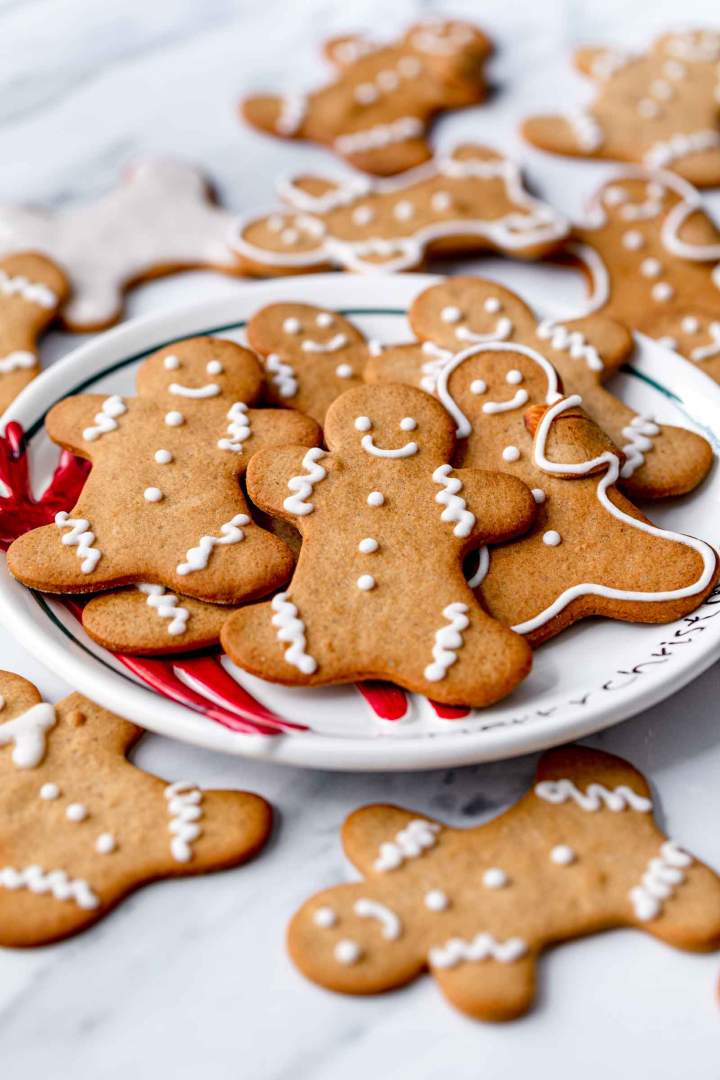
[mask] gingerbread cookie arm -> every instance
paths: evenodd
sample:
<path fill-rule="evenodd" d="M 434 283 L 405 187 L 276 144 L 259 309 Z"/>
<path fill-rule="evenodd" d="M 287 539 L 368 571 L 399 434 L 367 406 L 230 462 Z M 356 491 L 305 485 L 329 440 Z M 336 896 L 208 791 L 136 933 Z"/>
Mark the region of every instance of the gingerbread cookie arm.
<path fill-rule="evenodd" d="M 460 480 L 462 496 L 475 519 L 471 534 L 474 540 L 486 543 L 497 543 L 512 539 L 526 532 L 534 521 L 537 508 L 529 488 L 520 480 L 507 474 L 476 469 L 455 469 L 447 477 Z"/>
<path fill-rule="evenodd" d="M 444 350 L 439 349 L 432 351 L 426 350 L 419 342 L 383 347 L 381 352 L 369 356 L 363 370 L 363 376 L 366 383 L 375 384 L 394 382 L 419 387 L 431 393 L 435 381 L 430 372 L 441 365 L 450 355 Z"/>
<path fill-rule="evenodd" d="M 546 348 L 550 354 L 549 358 L 560 374 L 562 379 L 581 393 L 585 393 L 587 388 L 612 376 L 630 356 L 634 347 L 633 336 L 624 324 L 601 315 L 590 315 L 582 318 L 566 320 L 543 320 L 537 325 L 535 346 L 542 352 Z"/>
<path fill-rule="evenodd" d="M 247 469 L 247 488 L 251 499 L 263 510 L 270 514 L 291 522 L 300 530 L 307 516 L 315 511 L 318 493 L 317 486 L 328 477 L 327 460 L 329 455 L 318 447 L 287 446 L 263 451 L 253 456 Z"/>
<path fill-rule="evenodd" d="M 577 71 L 583 75 L 595 81 L 602 81 L 602 71 L 608 68 L 615 62 L 619 64 L 626 57 L 616 51 L 601 47 L 586 47 L 576 51 L 573 56 L 573 63 Z"/>
<path fill-rule="evenodd" d="M 313 419 L 296 411 L 287 409 L 250 409 L 244 413 L 250 433 L 243 445 L 246 462 L 255 454 L 271 448 L 290 445 L 310 447 L 319 447 L 322 442 L 322 429 Z"/>
<path fill-rule="evenodd" d="M 100 395 L 79 395 L 63 399 L 54 406 L 47 415 L 45 423 L 49 438 L 64 449 L 88 459 L 92 459 L 92 451 L 99 440 L 114 431 L 126 420 L 130 405 L 119 395 L 104 396 Z"/>

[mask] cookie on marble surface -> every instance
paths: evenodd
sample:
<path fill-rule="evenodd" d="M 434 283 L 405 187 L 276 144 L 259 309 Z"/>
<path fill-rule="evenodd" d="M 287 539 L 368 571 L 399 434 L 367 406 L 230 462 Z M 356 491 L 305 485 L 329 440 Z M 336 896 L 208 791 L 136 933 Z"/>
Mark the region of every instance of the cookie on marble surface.
<path fill-rule="evenodd" d="M 241 104 L 241 114 L 253 127 L 278 137 L 310 140 L 329 147 L 355 167 L 376 175 L 392 175 L 422 163 L 432 155 L 426 136 L 430 123 L 439 112 L 480 103 L 487 93 L 483 66 L 493 47 L 486 36 L 472 24 L 456 20 L 428 19 L 411 27 L 399 40 L 381 46 L 359 35 L 334 38 L 325 45 L 325 56 L 335 69 L 335 79 L 316 91 L 247 97 Z"/>
<path fill-rule="evenodd" d="M 378 804 L 359 809 L 346 820 L 341 834 L 345 853 L 362 875 L 362 881 L 327 888 L 307 901 L 294 917 L 287 932 L 290 957 L 305 976 L 328 989 L 350 994 L 371 994 L 400 987 L 429 970 L 447 999 L 466 1015 L 489 1021 L 511 1020 L 527 1011 L 534 1000 L 537 962 L 544 947 L 619 926 L 640 929 L 675 948 L 704 952 L 720 947 L 720 880 L 714 872 L 664 835 L 654 820 L 651 790 L 641 773 L 620 758 L 580 746 L 550 751 L 541 758 L 532 790 L 496 819 L 471 829 L 456 829 L 403 808 Z"/>
<path fill-rule="evenodd" d="M 462 556 L 482 543 L 512 538 L 530 527 L 536 508 L 529 490 L 517 479 L 478 469 L 452 469 L 455 436 L 451 419 L 439 403 L 419 389 L 397 386 L 355 388 L 331 404 L 324 429 L 329 452 L 296 446 L 254 455 L 246 476 L 251 499 L 265 511 L 295 523 L 304 537 L 297 568 L 288 588 L 266 604 L 245 606 L 229 618 L 222 631 L 222 644 L 233 661 L 250 673 L 285 685 L 326 685 L 381 678 L 448 704 L 484 706 L 508 694 L 530 669 L 531 657 L 527 643 L 484 613 L 462 575 Z"/>
<path fill-rule="evenodd" d="M 17 206 L 0 206 L 0 256 L 27 250 L 38 251 L 55 261 L 70 278 L 73 294 L 60 313 L 68 330 L 83 332 L 103 329 L 120 318 L 124 292 L 135 283 L 183 269 L 212 269 L 233 274 L 240 272 L 237 262 L 227 242 L 236 217 L 213 203 L 207 182 L 198 170 L 177 160 L 145 161 L 128 170 L 120 186 L 95 201 L 66 209 L 48 210 Z"/>
<path fill-rule="evenodd" d="M 449 154 L 440 154 L 419 168 L 390 180 L 372 181 L 357 176 L 346 180 L 305 174 L 281 183 L 279 192 L 287 206 L 265 216 L 247 218 L 235 227 L 232 243 L 245 273 L 259 276 L 277 276 L 335 268 L 366 273 L 417 269 L 433 256 L 494 250 L 518 258 L 538 258 L 554 249 L 568 232 L 568 223 L 561 214 L 525 190 L 519 166 L 496 151 L 482 145 L 463 144 Z"/>
<path fill-rule="evenodd" d="M 252 408 L 262 389 L 262 370 L 251 352 L 230 341 L 206 337 L 189 339 L 163 347 L 143 362 L 138 372 L 138 397 L 83 395 L 64 399 L 49 412 L 46 422 L 49 437 L 64 448 L 92 461 L 92 471 L 72 511 L 58 513 L 53 524 L 25 533 L 8 550 L 8 567 L 16 578 L 32 588 L 58 593 L 89 593 L 140 582 L 161 585 L 177 593 L 213 603 L 232 604 L 269 593 L 289 579 L 295 557 L 284 541 L 253 523 L 239 483 L 253 451 L 290 442 L 316 447 L 322 435 L 313 420 L 294 411 Z"/>
<path fill-rule="evenodd" d="M 453 277 L 420 293 L 411 306 L 408 321 L 422 343 L 383 348 L 366 363 L 365 376 L 370 383 L 400 381 L 434 392 L 440 370 L 453 355 L 472 344 L 495 340 L 516 342 L 532 348 L 544 355 L 558 372 L 566 393 L 580 393 L 585 410 L 625 454 L 617 484 L 632 497 L 652 499 L 683 494 L 697 487 L 713 464 L 713 450 L 706 439 L 683 428 L 658 424 L 653 416 L 640 416 L 602 385 L 630 355 L 634 343 L 624 325 L 600 314 L 564 320 L 538 319 L 517 294 L 493 281 L 476 278 Z M 527 392 L 519 385 L 515 397 L 527 400 Z"/>
<path fill-rule="evenodd" d="M 537 147 L 564 155 L 622 160 L 657 168 L 668 168 L 700 187 L 720 185 L 720 117 L 718 107 L 718 66 L 720 62 L 720 33 L 711 29 L 663 34 L 645 54 L 626 53 L 616 49 L 584 48 L 574 56 L 578 70 L 596 83 L 596 98 L 587 106 L 575 107 L 562 114 L 530 117 L 522 126 L 523 135 Z"/>
<path fill-rule="evenodd" d="M 58 266 L 49 259 L 33 252 L 25 252 L 0 259 L 0 415 L 21 390 L 39 373 L 39 361 L 37 339 L 56 316 L 60 307 L 69 295 L 69 286 L 65 276 Z"/>
<path fill-rule="evenodd" d="M 0 671 L 0 944 L 7 946 L 37 946 L 64 938 L 93 924 L 139 886 L 157 880 L 222 869 L 250 860 L 264 845 L 271 830 L 272 808 L 258 795 L 237 791 L 203 791 L 191 781 L 169 783 L 135 768 L 125 757 L 142 733 L 138 727 L 106 711 L 76 692 L 54 705 L 44 702 L 34 685 L 16 675 Z"/>

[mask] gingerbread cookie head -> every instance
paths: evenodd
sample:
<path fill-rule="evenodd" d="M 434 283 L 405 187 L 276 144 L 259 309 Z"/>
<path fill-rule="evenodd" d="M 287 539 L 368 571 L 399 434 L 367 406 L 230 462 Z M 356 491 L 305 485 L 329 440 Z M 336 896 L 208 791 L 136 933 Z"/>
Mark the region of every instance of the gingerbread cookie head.
<path fill-rule="evenodd" d="M 5 946 L 37 946 L 72 935 L 98 920 L 136 888 L 154 880 L 219 869 L 245 862 L 262 848 L 271 830 L 271 809 L 261 797 L 238 791 L 205 792 L 191 782 L 167 783 L 131 765 L 125 756 L 143 732 L 76 693 L 55 705 L 44 702 L 33 685 L 16 675 L 0 671 L 0 801 L 3 810 L 0 837 L 0 943 Z"/>
<path fill-rule="evenodd" d="M 255 403 L 260 395 L 263 384 L 262 370 L 252 353 L 231 341 L 212 337 L 199 337 L 182 340 L 160 350 L 143 362 L 137 373 L 137 389 L 139 395 L 153 401 L 160 407 L 177 407 L 184 411 L 201 410 L 209 403 L 229 408 L 235 401 L 249 405 Z"/>
<path fill-rule="evenodd" d="M 653 819 L 651 790 L 642 775 L 622 759 L 577 746 L 547 753 L 540 762 L 533 789 L 496 820 L 462 831 L 416 813 L 388 805 L 367 806 L 348 817 L 341 834 L 345 851 L 363 880 L 329 888 L 307 901 L 288 927 L 290 957 L 307 977 L 329 989 L 352 994 L 374 993 L 401 986 L 428 969 L 449 1001 L 466 1014 L 484 1020 L 508 1020 L 524 1013 L 533 1004 L 536 960 L 547 945 L 616 927 L 634 927 L 684 950 L 704 950 L 720 946 L 720 879 L 709 869 L 661 833 Z"/>
<path fill-rule="evenodd" d="M 56 316 L 60 307 L 69 295 L 69 283 L 60 268 L 47 258 L 36 253 L 23 253 L 0 258 L 0 415 L 17 395 L 35 376 L 39 369 L 37 338 Z"/>

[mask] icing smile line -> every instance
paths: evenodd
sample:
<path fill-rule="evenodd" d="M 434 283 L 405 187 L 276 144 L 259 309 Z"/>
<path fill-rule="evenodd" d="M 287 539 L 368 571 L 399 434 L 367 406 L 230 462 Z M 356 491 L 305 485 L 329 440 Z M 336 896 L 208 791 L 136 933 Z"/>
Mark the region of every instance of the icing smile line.
<path fill-rule="evenodd" d="M 317 342 L 313 340 L 308 339 L 303 342 L 301 347 L 303 351 L 318 352 L 334 352 L 344 348 L 347 344 L 347 337 L 342 333 L 338 333 L 326 343 Z"/>
<path fill-rule="evenodd" d="M 402 447 L 395 449 L 385 449 L 377 447 L 374 443 L 372 435 L 367 434 L 362 437 L 361 442 L 362 448 L 368 453 L 381 458 L 404 458 L 412 456 L 419 450 L 416 442 L 412 441 L 407 443 Z"/>
<path fill-rule="evenodd" d="M 521 407 L 527 403 L 528 399 L 528 394 L 525 389 L 519 388 L 511 399 L 501 402 L 496 402 L 490 401 L 483 404 L 482 409 L 483 413 L 490 415 L 514 410 Z"/>
<path fill-rule="evenodd" d="M 494 331 L 487 333 L 477 333 L 464 326 L 458 327 L 455 332 L 457 338 L 462 341 L 472 343 L 488 342 L 507 339 L 511 334 L 513 330 L 513 322 L 506 316 L 501 316 L 497 321 Z"/>
<path fill-rule="evenodd" d="M 200 399 L 213 397 L 219 395 L 220 391 L 218 384 L 212 383 L 199 387 L 195 388 L 176 383 L 170 383 L 169 390 L 171 394 L 188 398 L 196 398 Z"/>

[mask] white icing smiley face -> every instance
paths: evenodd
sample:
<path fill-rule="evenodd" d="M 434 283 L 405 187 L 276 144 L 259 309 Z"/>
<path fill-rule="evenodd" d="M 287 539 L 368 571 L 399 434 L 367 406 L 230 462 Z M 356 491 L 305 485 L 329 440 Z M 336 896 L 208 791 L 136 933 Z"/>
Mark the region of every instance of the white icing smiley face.
<path fill-rule="evenodd" d="M 296 316 L 285 317 L 282 322 L 282 329 L 283 333 L 293 339 L 297 339 L 301 350 L 307 353 L 335 353 L 346 347 L 349 343 L 347 336 L 339 327 L 339 321 L 336 316 L 327 311 L 322 311 L 302 319 Z M 328 332 L 335 330 L 328 337 Z"/>
<path fill-rule="evenodd" d="M 216 397 L 221 393 L 221 387 L 217 381 L 207 381 L 197 385 L 192 385 L 182 380 L 183 376 L 179 374 L 177 378 L 170 382 L 167 388 L 170 394 L 177 397 L 193 399 L 204 399 Z M 188 363 L 172 352 L 163 357 L 163 366 L 166 371 L 174 373 L 181 373 L 185 368 L 189 376 L 200 370 L 198 363 Z M 224 368 L 221 362 L 215 358 L 204 363 L 204 374 L 215 377 L 224 374 Z"/>
<path fill-rule="evenodd" d="M 458 343 L 469 344 L 509 339 L 515 328 L 513 321 L 504 311 L 504 304 L 497 295 L 486 296 L 481 302 L 468 303 L 464 307 L 451 303 L 442 306 L 439 314 L 441 322 L 450 330 Z"/>
<path fill-rule="evenodd" d="M 367 453 L 378 458 L 401 459 L 413 456 L 418 452 L 418 444 L 414 441 L 408 441 L 401 447 L 390 449 L 380 447 L 375 444 L 374 436 L 370 433 L 373 427 L 372 420 L 367 416 L 361 415 L 355 418 L 354 425 L 356 430 L 363 433 L 360 441 L 363 450 Z M 403 417 L 399 424 L 400 430 L 404 432 L 414 431 L 417 427 L 417 421 L 412 417 Z"/>

